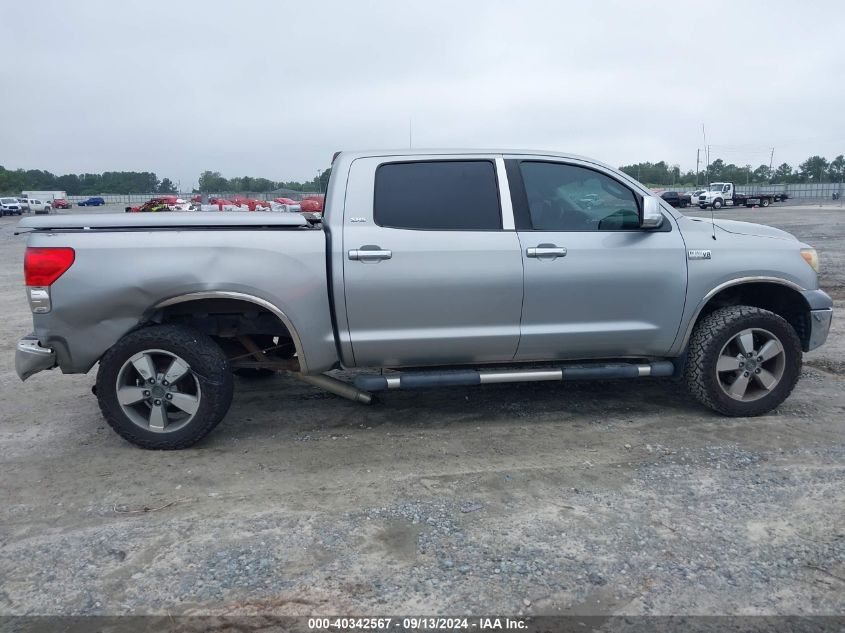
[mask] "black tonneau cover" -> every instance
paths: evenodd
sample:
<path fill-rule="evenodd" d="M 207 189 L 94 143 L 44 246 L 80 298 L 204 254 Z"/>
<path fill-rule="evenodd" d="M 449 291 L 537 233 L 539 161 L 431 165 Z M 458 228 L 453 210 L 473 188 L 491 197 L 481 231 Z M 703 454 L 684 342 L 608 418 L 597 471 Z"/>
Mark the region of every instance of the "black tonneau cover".
<path fill-rule="evenodd" d="M 266 228 L 275 229 L 305 227 L 309 226 L 309 222 L 299 213 L 257 212 L 187 212 L 78 214 L 37 216 L 24 218 L 18 223 L 18 228 L 46 231 L 53 230 L 79 230 L 94 229 L 107 230 L 158 229 L 213 229 L 217 228 L 254 229 Z"/>

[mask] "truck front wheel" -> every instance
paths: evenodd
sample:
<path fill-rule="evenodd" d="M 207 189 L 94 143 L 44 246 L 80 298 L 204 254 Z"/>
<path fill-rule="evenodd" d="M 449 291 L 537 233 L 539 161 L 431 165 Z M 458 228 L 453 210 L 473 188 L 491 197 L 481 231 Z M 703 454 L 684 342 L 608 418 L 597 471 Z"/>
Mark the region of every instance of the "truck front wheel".
<path fill-rule="evenodd" d="M 232 401 L 233 380 L 228 361 L 220 347 L 209 337 L 189 327 L 167 324 L 148 327 L 130 333 L 117 342 L 101 359 L 96 384 L 96 393 L 102 413 L 111 427 L 126 440 L 142 448 L 155 449 L 180 449 L 193 445 L 211 431 L 224 417 Z"/>
<path fill-rule="evenodd" d="M 721 199 L 717 199 L 713 201 L 712 205 L 714 210 L 718 210 L 722 208 L 723 204 L 723 203 Z"/>
<path fill-rule="evenodd" d="M 749 306 L 731 306 L 718 309 L 704 317 L 695 327 L 689 345 L 685 377 L 689 391 L 698 401 L 721 414 L 729 416 L 752 416 L 764 414 L 779 406 L 791 393 L 799 377 L 802 363 L 801 343 L 793 327 L 783 318 L 769 311 Z"/>

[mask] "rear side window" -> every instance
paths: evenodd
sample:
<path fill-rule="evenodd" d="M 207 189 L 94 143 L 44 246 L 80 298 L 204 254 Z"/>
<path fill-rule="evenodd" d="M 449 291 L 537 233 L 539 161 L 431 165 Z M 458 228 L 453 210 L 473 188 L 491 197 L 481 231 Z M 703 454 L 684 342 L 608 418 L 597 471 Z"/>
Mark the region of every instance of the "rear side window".
<path fill-rule="evenodd" d="M 376 224 L 383 227 L 428 230 L 496 230 L 502 228 L 501 212 L 494 163 L 490 161 L 431 161 L 427 162 L 392 163 L 384 164 L 377 169 L 375 178 L 374 217 Z"/>

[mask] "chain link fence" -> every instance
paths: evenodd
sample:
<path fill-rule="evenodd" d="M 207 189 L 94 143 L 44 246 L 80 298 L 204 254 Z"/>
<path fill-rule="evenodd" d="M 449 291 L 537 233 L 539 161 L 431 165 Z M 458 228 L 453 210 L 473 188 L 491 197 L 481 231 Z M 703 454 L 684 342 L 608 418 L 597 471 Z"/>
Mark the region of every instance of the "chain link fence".
<path fill-rule="evenodd" d="M 845 192 L 845 188 L 841 182 L 839 183 L 801 183 L 774 185 L 757 185 L 737 186 L 738 192 L 746 194 L 754 194 L 766 192 L 773 193 L 786 193 L 790 199 L 821 199 L 832 200 L 834 193 L 838 194 L 840 199 Z"/>

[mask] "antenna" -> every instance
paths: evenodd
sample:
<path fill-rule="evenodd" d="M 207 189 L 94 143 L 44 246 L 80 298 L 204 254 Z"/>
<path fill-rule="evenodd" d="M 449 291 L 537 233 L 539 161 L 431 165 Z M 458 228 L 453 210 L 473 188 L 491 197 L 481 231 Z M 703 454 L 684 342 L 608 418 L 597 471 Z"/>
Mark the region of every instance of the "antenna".
<path fill-rule="evenodd" d="M 710 206 L 711 224 L 712 230 L 712 234 L 711 236 L 713 240 L 716 240 L 715 223 L 714 216 L 713 205 L 711 202 Z"/>
<path fill-rule="evenodd" d="M 709 145 L 707 145 L 706 136 L 706 132 L 704 124 L 702 122 L 702 130 L 705 149 L 706 171 L 705 183 L 709 190 L 710 183 L 709 185 Z M 715 223 L 713 205 L 711 202 L 710 206 L 711 224 L 712 232 L 711 236 L 714 241 L 716 240 Z"/>

